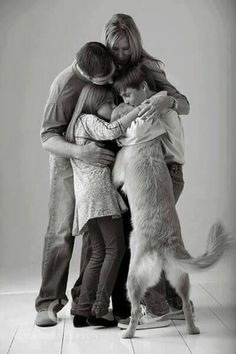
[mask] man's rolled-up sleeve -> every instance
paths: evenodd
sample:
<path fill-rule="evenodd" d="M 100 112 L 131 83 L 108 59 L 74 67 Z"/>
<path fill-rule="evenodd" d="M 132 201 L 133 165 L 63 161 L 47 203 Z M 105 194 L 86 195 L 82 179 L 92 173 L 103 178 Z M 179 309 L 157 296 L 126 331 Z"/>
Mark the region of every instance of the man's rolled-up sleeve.
<path fill-rule="evenodd" d="M 58 135 L 62 136 L 65 132 L 67 128 L 68 124 L 65 113 L 63 109 L 62 104 L 59 102 L 55 103 L 49 102 L 47 102 L 44 111 L 40 134 L 41 141 L 42 143 L 44 142 L 53 136 L 58 136 Z"/>

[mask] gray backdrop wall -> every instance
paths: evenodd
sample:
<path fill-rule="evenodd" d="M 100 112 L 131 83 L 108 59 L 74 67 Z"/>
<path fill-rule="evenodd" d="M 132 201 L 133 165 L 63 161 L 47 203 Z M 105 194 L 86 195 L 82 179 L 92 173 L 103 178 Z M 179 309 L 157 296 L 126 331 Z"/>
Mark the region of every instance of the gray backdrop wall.
<path fill-rule="evenodd" d="M 0 49 L 1 57 L 0 61 L 1 159 L 1 207 L 0 224 L 1 232 L 0 267 L 26 267 L 33 264 L 40 265 L 42 253 L 43 239 L 47 224 L 48 182 L 48 154 L 41 149 L 39 134 L 42 115 L 50 84 L 55 76 L 74 59 L 76 51 L 87 41 L 99 40 L 104 23 L 115 13 L 122 12 L 132 15 L 142 34 L 144 46 L 150 53 L 165 62 L 167 76 L 172 83 L 190 99 L 191 114 L 183 119 L 186 143 L 185 190 L 178 205 L 186 247 L 195 255 L 204 250 L 206 243 L 206 234 L 211 223 L 218 217 L 222 218 L 230 230 L 236 231 L 235 212 L 235 183 L 236 179 L 235 146 L 235 119 L 236 105 L 235 94 L 236 72 L 233 68 L 233 59 L 236 53 L 236 4 L 234 0 L 152 0 L 143 2 L 132 0 L 120 0 L 116 2 L 107 0 L 37 0 L 0 0 L 0 7 Z M 79 244 L 77 240 L 76 257 L 79 257 Z"/>

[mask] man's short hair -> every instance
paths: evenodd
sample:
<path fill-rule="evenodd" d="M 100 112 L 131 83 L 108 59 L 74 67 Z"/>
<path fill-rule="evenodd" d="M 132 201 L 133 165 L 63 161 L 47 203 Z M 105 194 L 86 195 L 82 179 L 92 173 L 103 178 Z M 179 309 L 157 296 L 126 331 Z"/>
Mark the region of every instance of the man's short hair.
<path fill-rule="evenodd" d="M 111 54 L 108 48 L 101 43 L 97 42 L 88 42 L 77 52 L 76 57 L 76 61 L 81 70 L 87 75 L 91 78 L 96 77 L 109 75 L 108 74 L 112 71 L 113 61 Z"/>

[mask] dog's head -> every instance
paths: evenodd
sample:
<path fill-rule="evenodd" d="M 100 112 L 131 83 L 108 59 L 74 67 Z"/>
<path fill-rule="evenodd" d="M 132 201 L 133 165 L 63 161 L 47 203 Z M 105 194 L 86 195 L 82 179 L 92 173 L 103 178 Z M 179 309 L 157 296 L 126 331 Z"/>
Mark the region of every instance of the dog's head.
<path fill-rule="evenodd" d="M 122 103 L 120 104 L 112 111 L 111 122 L 114 121 L 118 120 L 120 118 L 128 113 L 134 109 L 135 108 L 130 105 L 123 103 Z"/>

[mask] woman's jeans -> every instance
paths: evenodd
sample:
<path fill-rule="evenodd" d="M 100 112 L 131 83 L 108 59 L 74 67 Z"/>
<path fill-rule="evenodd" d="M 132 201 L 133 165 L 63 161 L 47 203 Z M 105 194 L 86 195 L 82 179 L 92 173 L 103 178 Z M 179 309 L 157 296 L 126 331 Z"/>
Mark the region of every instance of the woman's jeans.
<path fill-rule="evenodd" d="M 122 258 L 124 254 L 125 248 L 122 218 L 114 218 L 111 216 L 106 216 L 89 220 L 87 225 L 91 243 L 92 253 L 90 259 L 84 272 L 80 294 L 78 302 L 78 314 L 87 317 L 94 315 L 97 317 L 101 317 L 107 314 L 111 295 L 117 276 Z"/>
<path fill-rule="evenodd" d="M 59 311 L 68 301 L 66 294 L 69 266 L 72 255 L 74 243 L 74 238 L 72 235 L 72 230 L 74 214 L 74 208 L 75 202 L 73 180 L 73 172 L 69 159 L 56 156 L 52 154 L 50 156 L 50 189 L 49 212 L 49 221 L 44 243 L 42 266 L 42 281 L 39 293 L 36 299 L 35 307 L 37 311 L 48 310 Z M 125 268 L 125 271 L 119 274 L 113 291 L 115 304 L 118 310 L 129 306 L 125 297 L 126 291 L 125 286 L 127 275 L 130 254 L 128 248 L 128 236 L 131 228 L 130 223 L 124 220 L 124 227 L 126 227 L 125 237 L 126 239 L 126 248 L 125 255 L 122 260 L 121 271 Z M 81 261 L 81 277 L 91 255 L 89 235 L 87 234 L 83 237 Z M 125 213 L 125 219 L 131 220 L 129 213 Z M 72 294 L 77 292 L 72 290 Z M 124 298 L 124 303 L 121 302 Z"/>

